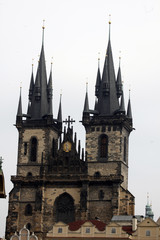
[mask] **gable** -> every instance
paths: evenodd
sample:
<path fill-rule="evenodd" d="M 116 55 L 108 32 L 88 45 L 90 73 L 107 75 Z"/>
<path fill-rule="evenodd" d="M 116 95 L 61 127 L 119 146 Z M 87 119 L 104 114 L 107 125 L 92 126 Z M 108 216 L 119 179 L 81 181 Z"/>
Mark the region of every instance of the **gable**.
<path fill-rule="evenodd" d="M 142 222 L 138 224 L 138 227 L 158 227 L 159 226 L 155 221 L 150 218 L 146 218 L 146 219 L 142 221 Z"/>

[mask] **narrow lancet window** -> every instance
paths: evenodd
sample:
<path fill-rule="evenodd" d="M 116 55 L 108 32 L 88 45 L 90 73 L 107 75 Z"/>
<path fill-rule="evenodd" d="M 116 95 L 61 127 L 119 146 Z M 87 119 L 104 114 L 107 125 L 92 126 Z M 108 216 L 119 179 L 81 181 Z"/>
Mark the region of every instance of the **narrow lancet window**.
<path fill-rule="evenodd" d="M 35 162 L 37 158 L 37 140 L 34 136 L 31 140 L 31 150 L 30 157 L 30 161 Z"/>
<path fill-rule="evenodd" d="M 27 143 L 25 141 L 24 146 L 24 155 L 27 155 Z"/>
<path fill-rule="evenodd" d="M 108 156 L 108 136 L 106 135 L 101 135 L 100 138 L 100 146 L 99 144 L 100 152 L 100 158 L 107 158 Z"/>
<path fill-rule="evenodd" d="M 124 162 L 126 162 L 126 137 L 124 137 Z"/>

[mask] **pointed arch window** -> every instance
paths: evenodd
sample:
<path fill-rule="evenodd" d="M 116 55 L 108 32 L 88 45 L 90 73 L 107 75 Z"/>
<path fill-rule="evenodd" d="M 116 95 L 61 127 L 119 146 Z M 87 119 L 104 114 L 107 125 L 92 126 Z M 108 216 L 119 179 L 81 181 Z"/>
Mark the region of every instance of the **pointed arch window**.
<path fill-rule="evenodd" d="M 38 143 L 36 137 L 32 137 L 31 140 L 31 148 L 30 157 L 30 161 L 35 162 L 37 158 L 37 147 Z"/>
<path fill-rule="evenodd" d="M 108 136 L 103 134 L 103 135 L 100 136 L 99 148 L 100 158 L 107 158 L 108 156 Z"/>
<path fill-rule="evenodd" d="M 71 195 L 68 194 L 68 193 L 64 193 L 62 194 L 56 198 L 55 203 L 55 217 L 56 222 L 57 222 L 61 221 L 65 223 L 74 222 L 75 220 L 75 213 L 74 200 Z"/>
<path fill-rule="evenodd" d="M 25 216 L 32 216 L 32 206 L 29 204 L 27 204 L 25 208 Z"/>

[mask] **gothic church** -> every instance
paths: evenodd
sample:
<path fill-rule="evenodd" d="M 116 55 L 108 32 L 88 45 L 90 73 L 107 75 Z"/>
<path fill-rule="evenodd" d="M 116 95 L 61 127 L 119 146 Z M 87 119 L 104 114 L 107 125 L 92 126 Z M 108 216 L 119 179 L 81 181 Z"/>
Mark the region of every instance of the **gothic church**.
<path fill-rule="evenodd" d="M 91 220 L 98 219 L 105 223 L 109 222 L 113 215 L 134 215 L 134 196 L 128 191 L 128 145 L 130 132 L 132 131 L 132 121 L 131 104 L 129 98 L 127 110 L 125 110 L 123 90 L 120 65 L 116 78 L 112 54 L 110 36 L 109 36 L 102 76 L 99 67 L 95 79 L 95 106 L 93 110 L 89 109 L 88 93 L 86 92 L 84 107 L 82 114 L 82 123 L 86 131 L 86 135 L 85 152 L 81 147 L 76 135 L 73 131 L 72 122 L 74 121 L 69 117 L 65 122 L 62 118 L 62 113 L 61 98 L 57 118 L 53 117 L 52 104 L 52 70 L 50 73 L 49 79 L 47 79 L 44 49 L 44 43 L 42 40 L 42 47 L 35 80 L 32 71 L 29 90 L 28 110 L 26 114 L 22 113 L 21 94 L 20 95 L 16 120 L 16 125 L 19 135 L 18 150 L 17 171 L 16 176 L 10 177 L 14 187 L 9 194 L 9 206 L 6 224 L 6 237 L 7 239 L 26 225 L 29 230 L 37 235 L 39 239 L 45 239 L 47 232 L 51 230 L 54 223 L 61 221 L 65 223 L 74 222 L 78 220 Z M 67 123 L 67 127 L 63 127 L 63 122 Z"/>

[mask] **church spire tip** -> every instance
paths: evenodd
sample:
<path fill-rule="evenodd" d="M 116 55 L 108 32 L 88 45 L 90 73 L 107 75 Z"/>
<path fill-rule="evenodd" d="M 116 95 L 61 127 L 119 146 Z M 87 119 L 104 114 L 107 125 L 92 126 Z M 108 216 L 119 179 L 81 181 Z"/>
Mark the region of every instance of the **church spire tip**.
<path fill-rule="evenodd" d="M 42 33 L 42 46 L 44 43 L 44 36 L 45 24 L 45 20 L 43 20 Z"/>
<path fill-rule="evenodd" d="M 111 27 L 111 13 L 109 16 L 109 23 L 108 21 L 109 25 L 109 39 L 110 41 L 110 37 Z"/>

